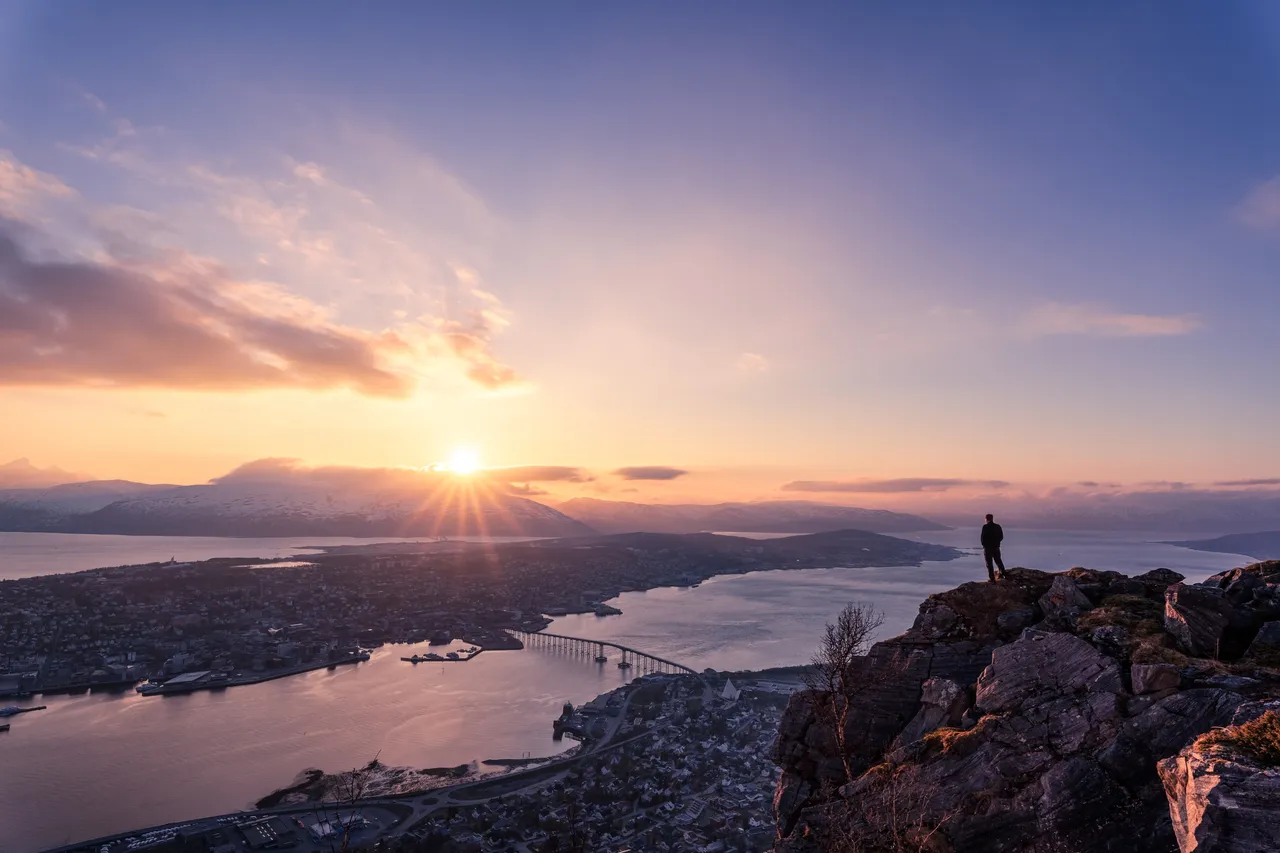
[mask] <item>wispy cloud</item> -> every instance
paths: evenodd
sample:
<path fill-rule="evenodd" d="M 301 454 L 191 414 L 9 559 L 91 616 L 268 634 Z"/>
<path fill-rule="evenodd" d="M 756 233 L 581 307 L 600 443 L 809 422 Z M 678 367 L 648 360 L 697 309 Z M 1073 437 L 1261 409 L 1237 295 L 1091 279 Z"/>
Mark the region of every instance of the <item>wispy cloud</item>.
<path fill-rule="evenodd" d="M 503 482 L 512 483 L 551 482 L 566 482 L 583 483 L 592 481 L 594 477 L 585 469 L 573 466 L 533 465 L 487 469 L 485 473 L 489 478 Z"/>
<path fill-rule="evenodd" d="M 75 195 L 74 190 L 57 177 L 22 164 L 10 151 L 0 150 L 0 214 L 16 218 L 25 218 L 30 212 L 33 205 L 43 200 L 51 198 L 67 198 Z"/>
<path fill-rule="evenodd" d="M 0 290 L 0 300 L 21 301 L 22 313 L 0 321 L 22 329 L 0 339 L 0 382 L 32 384 L 80 383 L 221 389 L 279 386 L 314 388 L 349 387 L 366 394 L 403 397 L 420 384 L 457 382 L 491 391 L 526 390 L 528 382 L 494 353 L 494 340 L 511 321 L 500 299 L 483 285 L 472 240 L 496 227 L 482 200 L 428 159 L 400 150 L 365 151 L 350 160 L 374 170 L 357 174 L 367 186 L 344 183 L 329 165 L 279 156 L 276 171 L 249 175 L 181 156 L 182 143 L 161 127 L 137 127 L 125 118 L 113 118 L 109 135 L 91 144 L 62 147 L 106 168 L 126 171 L 139 186 L 151 187 L 150 206 L 93 208 L 77 196 L 72 225 L 59 262 L 33 261 L 12 227 L 4 233 L 10 263 L 23 274 Z M 42 248 L 59 249 L 58 223 L 28 216 L 34 199 L 76 197 L 73 188 L 0 152 L 0 213 L 41 228 Z M 88 314 L 66 301 L 77 286 L 103 303 L 103 323 L 95 330 Z M 98 114 L 107 109 L 87 91 L 83 96 Z M 87 245 L 82 226 L 87 222 L 98 245 Z M 114 306 L 126 304 L 145 309 L 128 316 Z M 107 283 L 97 292 L 85 288 L 90 277 Z M 351 144 L 390 145 L 363 136 Z"/>
<path fill-rule="evenodd" d="M 1280 477 L 1274 477 L 1270 478 L 1257 478 L 1221 481 L 1215 482 L 1214 485 L 1218 487 L 1241 487 L 1264 486 L 1280 486 Z"/>
<path fill-rule="evenodd" d="M 952 478 L 899 478 L 895 479 L 847 481 L 794 481 L 781 486 L 784 491 L 830 493 L 905 493 L 946 491 L 950 489 L 972 487 L 998 489 L 1010 486 L 1008 482 L 997 480 L 976 480 Z"/>
<path fill-rule="evenodd" d="M 615 476 L 628 480 L 669 481 L 689 474 L 688 470 L 666 466 L 630 466 L 617 469 L 612 472 Z"/>
<path fill-rule="evenodd" d="M 1101 305 L 1048 302 L 1032 310 L 1024 317 L 1023 330 L 1031 336 L 1080 335 L 1107 337 L 1155 337 L 1185 335 L 1202 326 L 1199 319 L 1191 315 L 1168 315 L 1113 312 Z"/>
<path fill-rule="evenodd" d="M 1235 213 L 1240 222 L 1249 227 L 1259 230 L 1272 230 L 1280 225 L 1280 177 L 1275 177 L 1255 187 L 1237 207 Z"/>

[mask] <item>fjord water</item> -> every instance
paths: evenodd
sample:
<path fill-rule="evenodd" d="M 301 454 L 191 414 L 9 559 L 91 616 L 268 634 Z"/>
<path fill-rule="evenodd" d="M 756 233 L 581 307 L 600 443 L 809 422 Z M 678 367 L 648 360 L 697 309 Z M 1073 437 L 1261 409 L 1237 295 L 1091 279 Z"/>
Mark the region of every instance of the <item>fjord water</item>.
<path fill-rule="evenodd" d="M 368 662 L 224 691 L 165 697 L 141 697 L 133 694 L 36 697 L 48 710 L 13 718 L 13 729 L 0 737 L 0 827 L 5 853 L 23 853 L 136 827 L 241 809 L 309 766 L 337 771 L 363 764 L 376 754 L 385 764 L 432 768 L 490 758 L 548 755 L 572 744 L 552 741 L 550 724 L 564 701 L 581 702 L 622 683 L 625 676 L 614 666 L 540 650 L 486 653 L 465 664 L 412 665 L 398 660 L 408 647 L 385 647 Z M 979 554 L 970 553 L 960 560 L 914 567 L 761 572 L 712 578 L 698 587 L 625 593 L 612 602 L 624 611 L 619 617 L 572 616 L 558 619 L 551 630 L 571 635 L 613 640 L 693 666 L 732 670 L 799 664 L 807 661 L 827 620 L 851 599 L 872 602 L 886 613 L 883 637 L 903 631 L 926 595 L 986 576 Z M 1006 563 L 1057 571 L 1077 565 L 1135 573 L 1166 565 L 1194 580 L 1253 560 L 1244 556 L 1193 552 L 1130 535 L 1010 531 Z M 968 548 L 975 531 L 922 534 L 924 540 Z"/>
<path fill-rule="evenodd" d="M 317 553 L 324 547 L 368 544 L 374 542 L 423 542 L 423 537 L 394 538 L 313 537 L 244 538 L 0 532 L 0 580 L 73 572 L 102 567 L 136 565 L 175 559 L 180 562 L 191 562 L 223 557 L 274 559 L 284 557 Z M 526 537 L 460 537 L 466 541 L 516 541 Z"/>
<path fill-rule="evenodd" d="M 237 538 L 0 532 L 0 580 L 64 573 L 103 567 L 141 564 L 175 559 L 181 562 L 204 560 L 219 557 L 276 558 L 314 551 L 304 546 L 322 546 L 359 544 L 372 541 L 342 537 L 309 537 L 241 539 Z M 418 541 L 412 539 L 400 540 L 383 538 L 375 541 Z"/>

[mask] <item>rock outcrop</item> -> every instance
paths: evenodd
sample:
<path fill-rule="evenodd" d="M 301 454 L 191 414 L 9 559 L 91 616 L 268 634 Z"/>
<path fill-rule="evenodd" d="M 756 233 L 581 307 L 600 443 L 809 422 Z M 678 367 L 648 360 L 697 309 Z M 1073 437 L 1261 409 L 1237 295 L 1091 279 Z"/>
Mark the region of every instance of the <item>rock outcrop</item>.
<path fill-rule="evenodd" d="M 1175 639 L 1180 649 L 1187 654 L 1200 657 L 1217 657 L 1223 637 L 1237 610 L 1220 589 L 1177 584 L 1167 589 L 1164 627 Z"/>
<path fill-rule="evenodd" d="M 775 803 L 779 852 L 910 850 L 931 853 L 1025 853 L 1214 851 L 1280 849 L 1280 834 L 1261 815 L 1219 816 L 1232 807 L 1228 791 L 1206 781 L 1223 760 L 1196 747 L 1213 728 L 1241 723 L 1243 710 L 1280 694 L 1280 671 L 1269 668 L 1269 593 L 1277 563 L 1237 570 L 1190 587 L 1179 574 L 1161 568 L 1133 578 L 1080 568 L 1058 575 L 1012 568 L 1004 582 L 967 584 L 925 600 L 910 631 L 875 645 L 859 664 L 847 712 L 837 723 L 820 713 L 825 694 L 797 693 L 784 715 L 774 752 L 782 771 Z M 1275 794 L 1272 776 L 1241 761 L 1221 778 L 1254 796 Z M 1253 840 L 1271 831 L 1268 844 L 1247 848 L 1186 846 L 1217 825 Z"/>
<path fill-rule="evenodd" d="M 1252 853 L 1280 848 L 1280 702 L 1256 702 L 1243 705 L 1235 713 L 1231 726 L 1202 737 L 1175 756 L 1159 762 L 1159 772 L 1169 799 L 1174 831 L 1182 853 Z"/>

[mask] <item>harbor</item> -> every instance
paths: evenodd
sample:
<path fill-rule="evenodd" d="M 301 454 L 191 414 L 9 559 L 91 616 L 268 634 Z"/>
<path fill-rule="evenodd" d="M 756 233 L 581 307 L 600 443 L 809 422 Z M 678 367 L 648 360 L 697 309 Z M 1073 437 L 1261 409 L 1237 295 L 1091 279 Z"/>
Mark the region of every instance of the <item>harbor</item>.
<path fill-rule="evenodd" d="M 146 696 L 184 694 L 202 690 L 221 690 L 229 687 L 255 684 L 322 669 L 331 669 L 343 665 L 365 662 L 370 659 L 370 652 L 363 650 L 344 653 L 325 661 L 315 661 L 263 671 L 231 672 L 206 670 L 183 673 L 163 681 L 147 681 L 134 687 L 137 693 Z"/>
<path fill-rule="evenodd" d="M 459 651 L 449 651 L 442 655 L 437 653 L 428 653 L 424 655 L 416 654 L 409 656 L 401 656 L 401 661 L 417 664 L 435 662 L 445 663 L 450 662 L 465 662 L 473 659 L 485 650 L 477 646 L 471 646 Z"/>

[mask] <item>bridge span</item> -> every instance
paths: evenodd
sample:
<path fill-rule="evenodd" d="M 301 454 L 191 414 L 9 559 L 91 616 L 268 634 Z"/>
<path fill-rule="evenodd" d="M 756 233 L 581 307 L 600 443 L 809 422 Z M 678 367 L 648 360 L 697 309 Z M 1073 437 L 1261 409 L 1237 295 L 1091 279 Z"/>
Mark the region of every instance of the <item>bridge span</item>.
<path fill-rule="evenodd" d="M 597 661 L 602 663 L 608 660 L 605 648 L 614 649 L 621 653 L 621 659 L 617 665 L 622 668 L 636 667 L 649 672 L 676 672 L 699 675 L 697 671 L 688 666 L 610 641 L 581 638 L 544 632 L 537 632 L 514 629 L 509 632 L 520 637 L 525 644 L 532 647 L 557 649 L 584 656 L 594 655 Z"/>

